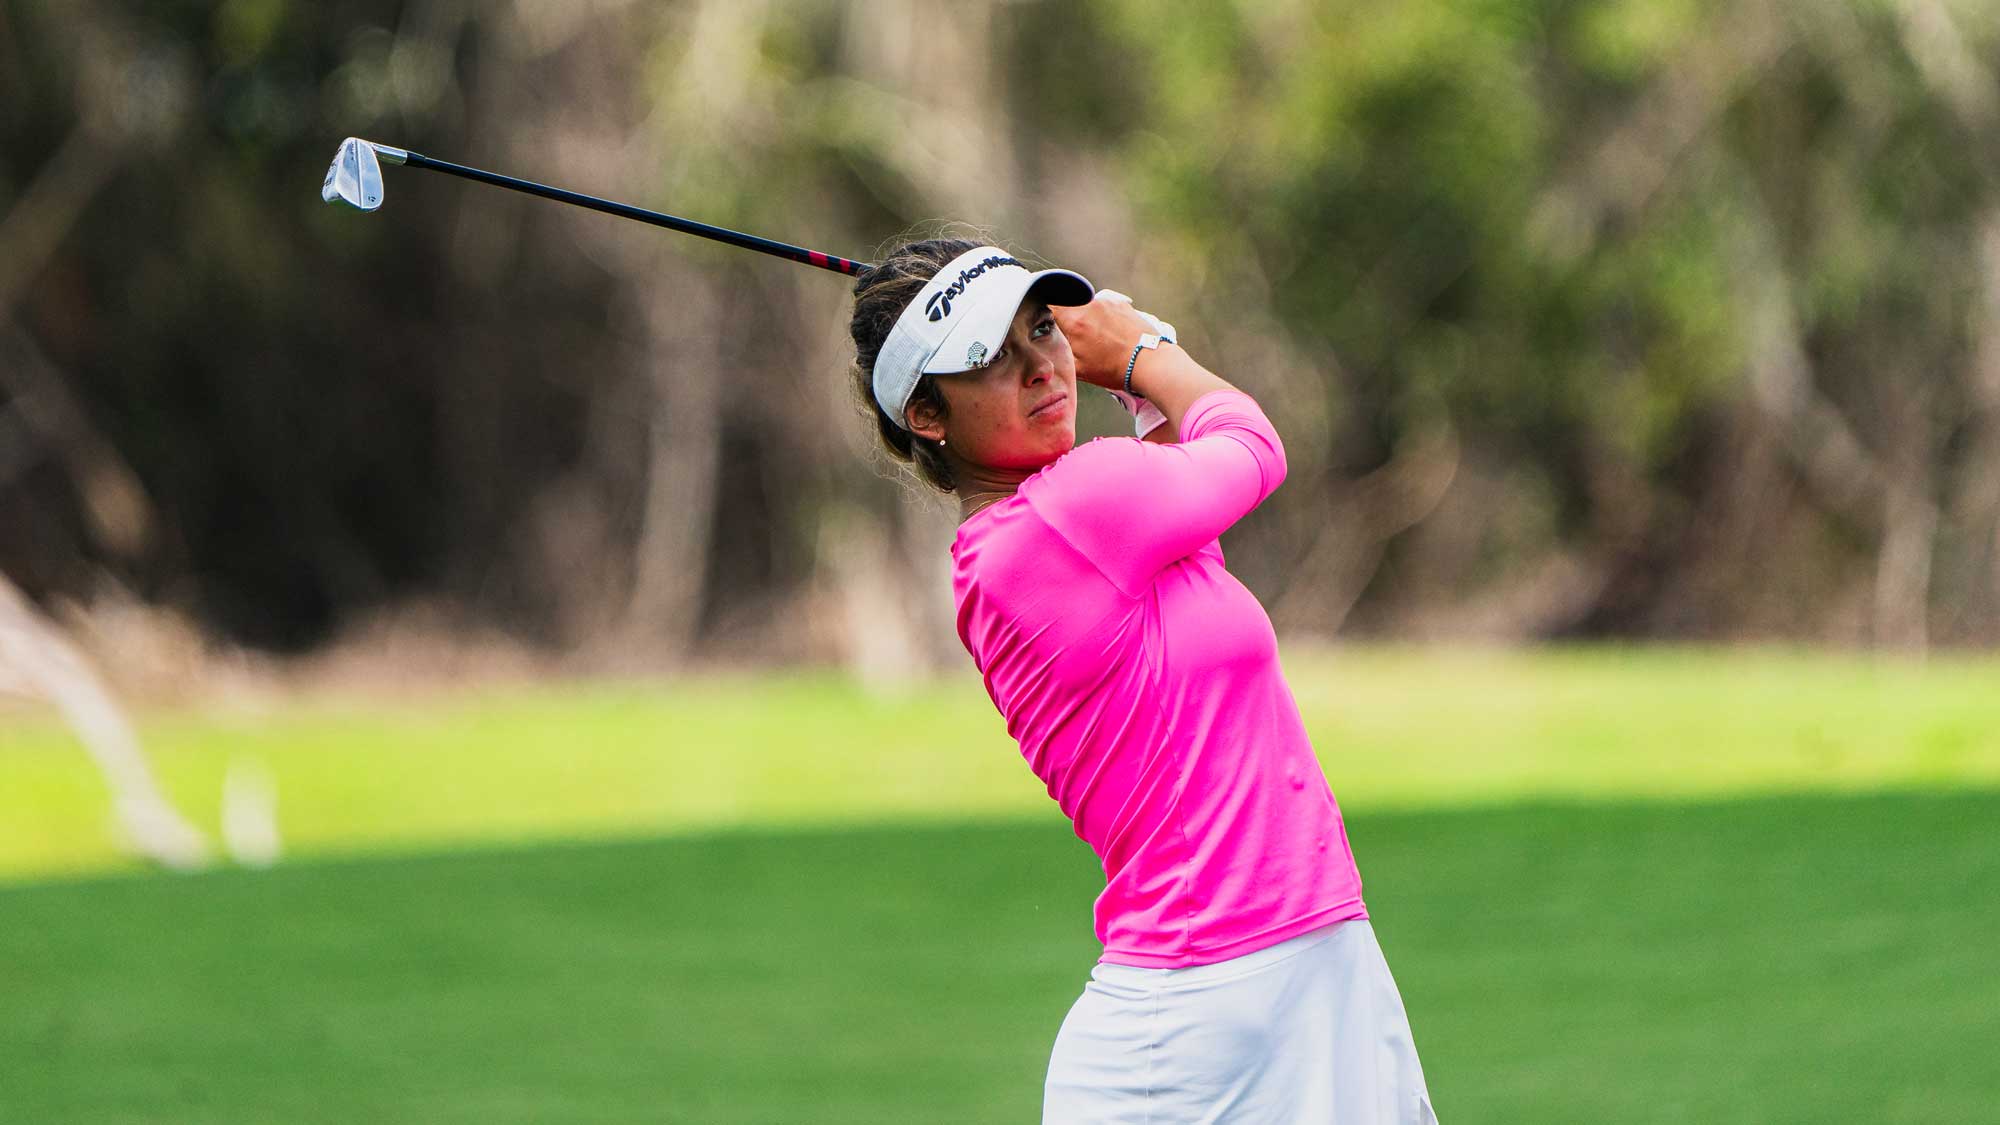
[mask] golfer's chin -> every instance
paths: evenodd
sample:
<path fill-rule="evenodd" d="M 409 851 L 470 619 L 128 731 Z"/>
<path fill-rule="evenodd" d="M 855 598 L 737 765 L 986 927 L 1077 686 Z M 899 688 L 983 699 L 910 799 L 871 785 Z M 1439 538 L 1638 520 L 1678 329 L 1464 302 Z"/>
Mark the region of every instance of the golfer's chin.
<path fill-rule="evenodd" d="M 1048 411 L 1046 418 L 1023 418 L 1004 433 L 989 435 L 986 441 L 971 449 L 973 461 L 990 469 L 1012 473 L 1033 474 L 1070 451 L 1076 445 L 1076 426 L 1073 412 Z"/>
<path fill-rule="evenodd" d="M 1075 446 L 1075 432 L 1072 426 L 1060 431 L 1052 431 L 1032 435 L 1018 443 L 1010 443 L 1004 452 L 982 461 L 988 468 L 1012 473 L 1033 474 L 1057 460 Z"/>
<path fill-rule="evenodd" d="M 1073 417 L 1058 425 L 1052 424 L 1046 427 L 1046 432 L 1038 436 L 1035 451 L 1030 459 L 1031 467 L 1038 470 L 1060 458 L 1074 447 L 1076 440 L 1075 424 Z"/>

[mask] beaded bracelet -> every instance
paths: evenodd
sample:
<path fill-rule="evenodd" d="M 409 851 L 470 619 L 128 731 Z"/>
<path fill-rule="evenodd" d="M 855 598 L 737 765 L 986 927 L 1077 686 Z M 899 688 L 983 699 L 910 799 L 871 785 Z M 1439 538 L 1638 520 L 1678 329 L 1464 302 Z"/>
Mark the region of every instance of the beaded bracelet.
<path fill-rule="evenodd" d="M 1144 398 L 1132 389 L 1132 378 L 1140 353 L 1144 350 L 1158 347 L 1163 341 L 1162 337 L 1152 334 L 1144 334 L 1135 346 L 1129 359 L 1124 377 L 1124 389 L 1125 393 Z"/>

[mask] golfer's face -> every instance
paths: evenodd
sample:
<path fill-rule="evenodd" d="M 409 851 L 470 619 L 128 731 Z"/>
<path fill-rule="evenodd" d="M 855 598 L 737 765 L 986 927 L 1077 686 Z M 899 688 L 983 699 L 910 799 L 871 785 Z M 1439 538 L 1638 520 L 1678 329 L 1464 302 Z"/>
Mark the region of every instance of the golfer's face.
<path fill-rule="evenodd" d="M 946 426 L 948 444 L 967 461 L 997 469 L 1037 469 L 1066 453 L 1075 444 L 1076 384 L 1073 356 L 1047 305 L 1029 300 L 1017 310 L 1004 346 L 984 367 L 960 374 L 939 376 L 937 381 L 948 407 Z"/>

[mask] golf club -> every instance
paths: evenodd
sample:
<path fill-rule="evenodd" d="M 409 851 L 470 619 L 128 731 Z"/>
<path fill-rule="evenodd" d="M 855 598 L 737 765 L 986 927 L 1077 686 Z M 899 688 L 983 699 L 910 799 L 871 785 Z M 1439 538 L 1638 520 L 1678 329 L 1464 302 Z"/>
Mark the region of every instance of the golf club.
<path fill-rule="evenodd" d="M 871 268 L 870 264 L 571 191 L 431 158 L 408 150 L 352 137 L 343 140 L 323 182 L 322 200 L 343 203 L 364 211 L 378 210 L 385 198 L 380 163 L 427 169 L 647 223 L 852 276 Z"/>

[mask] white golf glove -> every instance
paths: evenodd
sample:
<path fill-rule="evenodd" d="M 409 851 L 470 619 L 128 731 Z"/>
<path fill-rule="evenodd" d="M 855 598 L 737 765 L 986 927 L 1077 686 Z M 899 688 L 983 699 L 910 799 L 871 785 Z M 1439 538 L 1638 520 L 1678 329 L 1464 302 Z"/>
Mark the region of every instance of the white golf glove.
<path fill-rule="evenodd" d="M 1135 307 L 1133 311 L 1148 323 L 1154 333 L 1167 342 L 1177 342 L 1177 333 L 1172 325 L 1149 313 Z M 1097 292 L 1104 296 L 1123 301 L 1129 305 L 1133 303 L 1130 297 L 1117 290 L 1101 289 Z"/>
<path fill-rule="evenodd" d="M 1107 389 L 1108 393 L 1132 415 L 1136 437 L 1143 438 L 1168 420 L 1152 402 L 1118 389 Z M 1148 323 L 1154 334 L 1160 336 L 1163 342 L 1176 343 L 1177 333 L 1171 324 L 1135 307 L 1133 311 Z M 1123 300 L 1130 305 L 1131 298 L 1115 290 L 1099 290 L 1102 294 Z"/>

